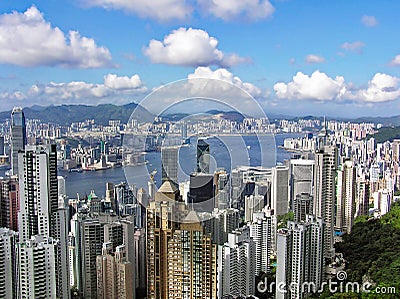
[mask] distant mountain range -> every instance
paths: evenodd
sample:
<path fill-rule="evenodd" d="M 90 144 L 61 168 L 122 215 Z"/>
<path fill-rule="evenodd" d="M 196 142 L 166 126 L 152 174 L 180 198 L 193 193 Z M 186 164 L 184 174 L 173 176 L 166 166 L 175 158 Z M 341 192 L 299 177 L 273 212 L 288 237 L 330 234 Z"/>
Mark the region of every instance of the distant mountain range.
<path fill-rule="evenodd" d="M 129 103 L 121 106 L 110 104 L 101 104 L 96 106 L 80 105 L 40 106 L 35 106 L 24 108 L 25 117 L 29 119 L 39 119 L 45 122 L 54 122 L 64 125 L 68 125 L 74 122 L 81 122 L 90 119 L 94 119 L 96 123 L 106 125 L 109 120 L 120 120 L 125 124 L 136 107 L 142 119 L 150 120 L 154 119 L 154 115 L 144 108 L 137 104 L 133 103 Z M 380 123 L 384 126 L 400 126 L 400 115 L 388 117 L 362 117 L 354 119 L 336 118 L 335 119 L 344 121 Z M 215 116 L 212 118 L 221 118 L 233 121 L 241 122 L 245 116 L 238 112 L 230 111 L 211 110 L 204 113 L 204 115 Z M 275 114 L 267 114 L 268 118 L 272 122 L 282 119 L 287 119 L 296 120 L 300 118 L 305 119 L 322 119 L 322 117 L 310 116 L 310 115 L 299 117 Z M 163 119 L 177 121 L 190 116 L 190 113 L 174 113 L 172 114 L 162 115 Z M 0 112 L 0 122 L 4 122 L 5 120 L 10 118 L 11 111 Z M 334 119 L 330 117 L 327 119 Z"/>

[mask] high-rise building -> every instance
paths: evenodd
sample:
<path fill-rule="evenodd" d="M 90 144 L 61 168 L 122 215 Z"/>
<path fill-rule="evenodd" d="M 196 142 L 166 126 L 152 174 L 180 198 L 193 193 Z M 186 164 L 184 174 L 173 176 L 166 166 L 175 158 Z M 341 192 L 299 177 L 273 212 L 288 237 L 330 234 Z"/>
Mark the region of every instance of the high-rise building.
<path fill-rule="evenodd" d="M 271 196 L 271 203 L 272 203 L 271 207 L 274 211 L 275 215 L 283 215 L 287 213 L 289 208 L 289 168 L 285 166 L 277 166 L 272 168 L 272 173 Z"/>
<path fill-rule="evenodd" d="M 17 244 L 19 284 L 18 286 L 19 294 L 19 298 L 29 298 L 33 299 L 38 298 L 56 298 L 56 269 L 57 241 L 50 237 L 36 235 Z"/>
<path fill-rule="evenodd" d="M 197 143 L 197 172 L 202 173 L 206 173 L 207 175 L 210 171 L 210 147 L 208 143 L 203 139 L 199 139 Z"/>
<path fill-rule="evenodd" d="M 216 294 L 216 247 L 212 244 L 210 235 L 205 232 L 195 212 L 186 210 L 183 203 L 173 199 L 180 198 L 179 190 L 174 191 L 171 184 L 167 181 L 160 188 L 155 197 L 155 201 L 150 202 L 146 212 L 147 290 L 147 298 L 151 299 L 182 298 L 215 298 Z"/>
<path fill-rule="evenodd" d="M 267 215 L 263 212 L 259 213 L 255 213 L 253 217 L 253 221 L 249 224 L 250 228 L 250 237 L 254 240 L 255 248 L 255 274 L 260 276 L 260 273 L 270 273 L 270 256 L 272 252 L 272 241 L 273 221 L 271 215 Z"/>
<path fill-rule="evenodd" d="M 172 147 L 164 147 L 161 149 L 162 167 L 162 183 L 163 183 L 168 180 L 171 180 L 174 184 L 178 185 L 178 147 L 174 147 L 170 146 Z"/>
<path fill-rule="evenodd" d="M 321 287 L 323 274 L 323 252 L 324 224 L 321 218 L 315 218 L 307 214 L 306 222 L 295 222 L 289 221 L 286 229 L 282 229 L 278 231 L 277 240 L 277 259 L 276 282 L 277 286 L 285 286 L 283 292 L 281 287 L 276 288 L 276 299 L 300 299 L 317 292 Z"/>
<path fill-rule="evenodd" d="M 228 240 L 225 244 L 218 246 L 218 298 L 225 298 L 231 296 L 237 297 L 240 296 L 244 296 L 248 297 L 255 294 L 255 278 L 256 272 L 255 259 L 256 261 L 255 254 L 256 248 L 253 240 L 250 236 L 250 231 L 248 225 L 242 228 L 228 234 Z"/>
<path fill-rule="evenodd" d="M 7 228 L 0 228 L 0 298 L 17 298 L 17 289 L 18 278 L 17 276 L 15 246 L 18 239 L 18 233 Z"/>
<path fill-rule="evenodd" d="M 325 146 L 321 149 L 316 151 L 315 156 L 314 188 L 314 199 L 313 208 L 315 216 L 321 218 L 325 224 L 324 249 L 324 257 L 327 259 L 331 259 L 334 255 L 333 241 L 334 229 L 334 208 L 336 200 L 336 185 L 335 181 L 337 166 L 337 161 L 338 157 L 337 148 L 333 146 Z"/>
<path fill-rule="evenodd" d="M 299 194 L 296 194 L 295 199 L 294 197 L 293 203 L 294 221 L 297 222 L 305 221 L 306 219 L 306 215 L 312 215 L 313 213 L 313 196 L 308 193 L 303 193 Z"/>
<path fill-rule="evenodd" d="M 68 280 L 69 276 L 68 256 L 67 252 L 68 232 L 68 224 L 67 226 L 68 214 L 67 209 L 59 208 L 58 198 L 57 157 L 56 145 L 51 145 L 47 146 L 27 146 L 24 151 L 18 153 L 19 186 L 20 204 L 20 210 L 18 215 L 19 241 L 22 245 L 33 237 L 38 236 L 54 240 L 55 248 L 55 268 L 56 296 L 62 298 L 69 298 Z"/>
<path fill-rule="evenodd" d="M 98 256 L 96 261 L 97 267 L 97 299 L 129 299 L 134 298 L 135 287 L 131 285 L 133 272 L 132 263 L 128 261 L 124 245 L 120 245 L 113 249 L 113 244 L 110 242 L 103 243 L 102 254 Z"/>
<path fill-rule="evenodd" d="M 211 212 L 214 208 L 214 176 L 211 174 L 197 172 L 190 175 L 190 184 L 188 198 L 188 204 L 192 207 L 197 211 Z"/>
<path fill-rule="evenodd" d="M 353 225 L 356 209 L 356 170 L 352 161 L 345 161 L 341 166 L 337 176 L 337 190 L 336 213 L 336 221 L 335 228 L 340 231 L 350 233 Z"/>
<path fill-rule="evenodd" d="M 19 191 L 18 180 L 16 176 L 9 177 L 11 178 L 0 179 L 0 186 L 1 190 L 0 197 L 0 213 L 1 227 L 5 227 L 9 228 L 14 231 L 18 231 L 18 213 L 20 208 Z"/>
<path fill-rule="evenodd" d="M 18 152 L 25 149 L 26 141 L 26 130 L 24 112 L 23 114 L 22 108 L 18 107 L 14 107 L 12 111 L 11 118 L 11 171 L 13 175 L 18 175 Z"/>
<path fill-rule="evenodd" d="M 362 215 L 368 215 L 369 207 L 370 190 L 369 185 L 369 181 L 365 179 L 365 176 L 361 178 L 357 178 L 356 185 L 357 183 L 357 187 L 356 194 L 357 192 L 356 199 L 356 212 L 357 216 Z"/>
<path fill-rule="evenodd" d="M 215 197 L 215 207 L 221 210 L 226 209 L 230 207 L 230 187 L 229 176 L 225 170 L 224 169 L 220 169 L 214 172 Z"/>
<path fill-rule="evenodd" d="M 290 159 L 290 191 L 291 207 L 297 194 L 306 193 L 312 194 L 314 165 L 315 161 L 314 160 L 298 159 Z"/>

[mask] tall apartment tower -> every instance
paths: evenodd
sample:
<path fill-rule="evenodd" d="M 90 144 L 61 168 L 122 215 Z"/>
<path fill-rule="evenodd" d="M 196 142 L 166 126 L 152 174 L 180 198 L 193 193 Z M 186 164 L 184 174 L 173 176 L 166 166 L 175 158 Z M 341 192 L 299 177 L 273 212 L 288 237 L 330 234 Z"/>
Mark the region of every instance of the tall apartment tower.
<path fill-rule="evenodd" d="M 117 246 L 114 251 L 112 242 L 103 243 L 102 255 L 97 256 L 97 299 L 130 299 L 134 297 L 135 288 L 130 283 L 132 280 L 133 270 L 132 263 L 127 260 L 125 246 L 121 245 Z"/>
<path fill-rule="evenodd" d="M 18 233 L 7 228 L 0 228 L 0 298 L 17 298 L 17 284 L 18 278 L 17 276 L 15 248 L 16 243 L 18 240 Z"/>
<path fill-rule="evenodd" d="M 19 298 L 56 298 L 56 263 L 55 258 L 57 254 L 57 241 L 49 237 L 36 235 L 29 239 L 17 244 L 17 252 L 19 261 L 18 265 L 19 283 L 18 287 L 19 291 Z"/>
<path fill-rule="evenodd" d="M 267 216 L 263 213 L 255 213 L 253 217 L 253 223 L 249 224 L 250 228 L 250 237 L 254 240 L 255 248 L 255 274 L 258 275 L 262 272 L 265 273 L 270 273 L 270 256 L 272 252 L 272 220 L 271 216 Z"/>
<path fill-rule="evenodd" d="M 308 193 L 303 193 L 299 194 L 296 194 L 295 199 L 294 197 L 293 203 L 294 221 L 297 222 L 305 221 L 306 219 L 306 215 L 312 215 L 313 213 L 313 196 Z"/>
<path fill-rule="evenodd" d="M 18 180 L 16 176 L 12 176 L 11 178 L 0 179 L 0 211 L 1 227 L 5 227 L 9 228 L 14 231 L 18 231 L 18 213 L 20 208 L 19 191 Z"/>
<path fill-rule="evenodd" d="M 162 167 L 162 183 L 167 182 L 165 181 L 170 180 L 177 185 L 178 185 L 178 147 L 174 147 L 173 146 L 169 147 L 164 147 L 161 149 Z"/>
<path fill-rule="evenodd" d="M 324 146 L 323 148 L 316 151 L 315 156 L 314 187 L 314 202 L 313 207 L 314 215 L 322 219 L 326 226 L 325 228 L 324 245 L 324 257 L 329 260 L 334 256 L 333 240 L 334 228 L 334 208 L 336 200 L 336 185 L 335 180 L 337 168 L 337 160 L 338 154 L 336 146 Z"/>
<path fill-rule="evenodd" d="M 18 152 L 25 149 L 26 141 L 26 134 L 25 117 L 23 111 L 21 107 L 14 107 L 11 114 L 11 170 L 13 175 L 18 175 Z"/>
<path fill-rule="evenodd" d="M 285 285 L 287 292 L 282 292 L 282 288 L 276 287 L 276 299 L 287 299 L 292 298 L 301 299 L 306 297 L 308 293 L 316 293 L 320 288 L 322 283 L 323 267 L 323 252 L 324 224 L 321 218 L 314 218 L 314 216 L 307 215 L 306 222 L 295 222 L 289 221 L 286 229 L 282 229 L 278 231 L 277 240 L 277 258 L 276 285 Z"/>
<path fill-rule="evenodd" d="M 19 241 L 22 245 L 33 237 L 39 236 L 53 240 L 56 247 L 55 254 L 55 267 L 56 295 L 61 298 L 69 298 L 68 280 L 69 274 L 67 247 L 68 227 L 67 223 L 68 213 L 66 209 L 59 209 L 58 198 L 57 159 L 56 145 L 51 145 L 47 146 L 27 146 L 24 151 L 19 151 L 18 156 L 20 210 L 18 215 L 19 237 Z"/>
<path fill-rule="evenodd" d="M 345 161 L 341 166 L 338 172 L 337 181 L 337 191 L 336 214 L 336 223 L 335 228 L 343 232 L 350 233 L 353 225 L 356 209 L 356 170 L 352 161 Z"/>
<path fill-rule="evenodd" d="M 147 209 L 146 218 L 147 267 L 147 298 L 152 299 L 183 298 L 216 298 L 216 247 L 212 244 L 210 235 L 205 233 L 195 212 L 191 210 L 181 224 L 172 220 L 173 207 L 170 202 L 156 200 L 150 203 Z"/>
<path fill-rule="evenodd" d="M 206 173 L 207 175 L 210 171 L 210 147 L 208 143 L 203 139 L 199 139 L 197 143 L 197 157 L 196 162 L 197 160 L 197 172 L 202 173 Z"/>
<path fill-rule="evenodd" d="M 228 242 L 222 245 L 218 246 L 218 298 L 224 298 L 230 296 L 238 297 L 239 296 L 248 296 L 255 295 L 255 277 L 256 273 L 255 258 L 255 250 L 256 250 L 254 242 L 250 235 L 249 227 L 247 226 L 228 234 Z"/>

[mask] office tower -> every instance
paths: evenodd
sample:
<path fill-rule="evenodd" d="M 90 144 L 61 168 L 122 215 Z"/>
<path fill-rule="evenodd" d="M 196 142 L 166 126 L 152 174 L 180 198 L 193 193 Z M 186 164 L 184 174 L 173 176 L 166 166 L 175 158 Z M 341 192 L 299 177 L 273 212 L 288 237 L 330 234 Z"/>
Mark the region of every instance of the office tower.
<path fill-rule="evenodd" d="M 40 236 L 36 235 L 17 244 L 18 263 L 19 283 L 18 287 L 19 291 L 19 298 L 56 298 L 56 262 L 55 258 L 57 254 L 57 241 L 50 237 Z"/>
<path fill-rule="evenodd" d="M 313 190 L 313 178 L 314 166 L 315 162 L 314 160 L 298 159 L 290 159 L 290 190 L 291 208 L 296 195 L 303 193 L 307 193 L 312 194 Z"/>
<path fill-rule="evenodd" d="M 228 240 L 225 244 L 218 246 L 218 298 L 224 298 L 230 296 L 236 297 L 239 296 L 244 296 L 248 297 L 255 294 L 255 278 L 256 274 L 255 259 L 255 246 L 254 242 L 250 236 L 249 227 L 246 226 L 229 234 Z"/>
<path fill-rule="evenodd" d="M 1 191 L 0 196 L 0 213 L 1 227 L 5 227 L 9 228 L 14 231 L 18 231 L 18 214 L 20 207 L 19 192 L 19 188 L 17 176 L 13 176 L 9 178 L 0 179 L 0 185 Z"/>
<path fill-rule="evenodd" d="M 341 166 L 337 176 L 337 191 L 336 214 L 336 223 L 335 228 L 342 232 L 350 233 L 354 222 L 355 213 L 356 205 L 356 170 L 352 161 L 345 161 Z"/>
<path fill-rule="evenodd" d="M 306 215 L 312 215 L 313 213 L 313 196 L 308 193 L 303 193 L 299 194 L 296 194 L 295 199 L 294 197 L 293 203 L 294 221 L 297 222 L 305 221 L 306 219 Z"/>
<path fill-rule="evenodd" d="M 170 180 L 175 184 L 178 185 L 178 147 L 164 147 L 161 149 L 162 167 L 162 183 L 163 183 L 169 179 Z"/>
<path fill-rule="evenodd" d="M 253 221 L 253 217 L 254 213 L 261 211 L 264 208 L 265 204 L 264 196 L 258 195 L 246 195 L 244 201 L 244 210 L 245 208 L 244 218 L 245 222 L 249 222 Z"/>
<path fill-rule="evenodd" d="M 213 185 L 214 176 L 210 174 L 202 173 L 192 173 L 190 176 L 190 184 L 188 198 L 188 205 L 197 211 L 211 212 L 214 207 L 214 183 Z"/>
<path fill-rule="evenodd" d="M 327 259 L 331 259 L 334 255 L 333 241 L 334 225 L 334 206 L 336 199 L 336 186 L 335 181 L 337 166 L 337 148 L 333 146 L 326 146 L 321 149 L 316 151 L 315 156 L 314 188 L 314 199 L 313 208 L 315 216 L 321 218 L 325 224 L 324 249 L 324 257 Z"/>
<path fill-rule="evenodd" d="M 150 179 L 148 182 L 148 186 L 149 196 L 151 200 L 154 200 L 155 198 L 156 190 L 156 186 L 154 180 L 154 176 L 152 175 L 151 174 Z"/>
<path fill-rule="evenodd" d="M 18 175 L 18 152 L 25 149 L 26 141 L 26 130 L 24 112 L 23 114 L 22 108 L 18 107 L 14 107 L 12 111 L 11 118 L 11 171 L 13 175 Z"/>
<path fill-rule="evenodd" d="M 286 229 L 279 230 L 277 236 L 277 256 L 276 285 L 286 286 L 286 292 L 282 292 L 282 288 L 277 287 L 276 292 L 276 299 L 294 298 L 299 299 L 304 298 L 310 294 L 316 293 L 321 287 L 323 270 L 323 252 L 324 224 L 321 218 L 315 218 L 307 214 L 306 222 L 301 223 L 289 221 Z"/>
<path fill-rule="evenodd" d="M 235 230 L 239 227 L 239 222 L 240 218 L 239 214 L 239 210 L 231 208 L 227 209 L 221 210 L 216 209 L 211 213 L 205 213 L 206 219 L 202 220 L 202 224 L 204 228 L 207 233 L 211 234 L 213 243 L 221 245 L 228 241 L 228 234 Z M 200 216 L 204 218 L 202 213 Z"/>
<path fill-rule="evenodd" d="M 272 252 L 272 237 L 273 223 L 271 215 L 267 215 L 263 212 L 257 213 L 253 216 L 253 221 L 249 224 L 250 230 L 250 237 L 254 240 L 255 246 L 255 265 L 256 275 L 260 275 L 260 273 L 270 273 L 270 256 Z"/>
<path fill-rule="evenodd" d="M 17 287 L 18 279 L 16 265 L 15 245 L 18 240 L 18 233 L 7 228 L 0 228 L 0 298 L 17 298 Z"/>
<path fill-rule="evenodd" d="M 0 136 L 0 156 L 4 156 L 5 153 L 4 148 L 4 136 Z"/>
<path fill-rule="evenodd" d="M 125 247 L 124 245 L 120 245 L 113 249 L 113 244 L 109 242 L 103 243 L 102 254 L 98 256 L 96 261 L 97 267 L 97 299 L 128 299 L 134 298 L 135 287 L 131 285 L 133 272 L 132 263 L 127 260 Z"/>
<path fill-rule="evenodd" d="M 115 191 L 114 184 L 109 182 L 107 182 L 106 185 L 106 190 L 105 205 L 109 206 L 111 209 L 110 213 L 111 212 L 117 213 L 117 207 L 115 199 Z"/>
<path fill-rule="evenodd" d="M 197 172 L 202 173 L 206 173 L 207 175 L 210 171 L 210 147 L 208 143 L 203 139 L 199 139 L 197 143 L 197 157 L 196 162 L 197 160 Z"/>
<path fill-rule="evenodd" d="M 113 253 L 115 251 L 116 247 L 123 244 L 124 239 L 123 232 L 123 228 L 120 222 L 112 222 L 108 223 L 105 223 L 103 227 L 104 233 L 104 243 L 106 243 L 110 244 Z"/>
<path fill-rule="evenodd" d="M 277 166 L 272 168 L 272 178 L 271 191 L 271 203 L 272 203 L 271 207 L 274 211 L 275 215 L 283 215 L 287 213 L 289 208 L 289 168 L 285 166 Z"/>

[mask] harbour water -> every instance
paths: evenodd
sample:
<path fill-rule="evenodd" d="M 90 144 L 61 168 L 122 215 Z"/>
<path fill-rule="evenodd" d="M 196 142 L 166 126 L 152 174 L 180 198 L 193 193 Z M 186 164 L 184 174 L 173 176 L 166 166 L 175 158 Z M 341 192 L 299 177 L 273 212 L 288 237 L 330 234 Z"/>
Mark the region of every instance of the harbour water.
<path fill-rule="evenodd" d="M 270 167 L 277 163 L 282 163 L 285 159 L 289 159 L 292 154 L 277 146 L 282 145 L 285 138 L 304 136 L 304 134 L 279 134 L 274 136 L 276 144 L 267 143 L 260 146 L 261 141 L 255 136 L 234 136 L 216 137 L 208 138 L 206 142 L 210 144 L 210 171 L 223 167 L 228 171 L 239 166 L 257 166 L 261 165 Z M 59 173 L 65 176 L 66 182 L 67 195 L 71 198 L 83 197 L 88 194 L 93 190 L 100 197 L 105 196 L 105 186 L 106 182 L 117 183 L 128 181 L 129 184 L 135 184 L 138 188 L 143 187 L 147 192 L 147 183 L 149 179 L 149 174 L 156 169 L 155 180 L 158 187 L 161 182 L 161 156 L 160 152 L 148 152 L 144 158 L 149 162 L 145 165 L 131 166 L 95 171 L 90 171 L 79 173 Z M 192 142 L 187 146 L 181 147 L 179 151 L 179 172 L 178 176 L 180 182 L 188 179 L 190 173 L 195 170 L 196 162 L 196 142 Z M 259 150 L 262 146 L 263 153 Z M 269 142 L 273 139 L 268 138 Z"/>

